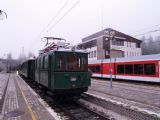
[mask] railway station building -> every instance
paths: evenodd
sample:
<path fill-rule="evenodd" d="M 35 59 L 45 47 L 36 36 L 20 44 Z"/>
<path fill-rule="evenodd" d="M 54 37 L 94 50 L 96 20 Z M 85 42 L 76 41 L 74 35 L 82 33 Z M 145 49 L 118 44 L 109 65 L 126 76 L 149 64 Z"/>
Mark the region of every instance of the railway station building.
<path fill-rule="evenodd" d="M 113 58 L 122 57 L 139 56 L 141 56 L 142 53 L 141 46 L 142 41 L 140 40 L 125 34 L 111 28 L 108 28 L 103 30 L 88 36 L 82 39 L 82 43 L 78 44 L 77 47 L 77 48 L 86 50 L 89 54 L 88 53 L 89 60 L 103 59 L 110 58 L 110 56 Z"/>

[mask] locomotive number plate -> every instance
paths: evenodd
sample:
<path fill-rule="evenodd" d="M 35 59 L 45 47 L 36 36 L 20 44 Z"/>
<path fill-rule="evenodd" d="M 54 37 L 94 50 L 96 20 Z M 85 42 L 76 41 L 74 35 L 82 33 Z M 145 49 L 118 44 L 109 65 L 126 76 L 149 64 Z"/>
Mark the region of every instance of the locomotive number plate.
<path fill-rule="evenodd" d="M 72 77 L 71 76 L 70 81 L 74 81 L 72 82 L 76 81 L 76 77 Z"/>

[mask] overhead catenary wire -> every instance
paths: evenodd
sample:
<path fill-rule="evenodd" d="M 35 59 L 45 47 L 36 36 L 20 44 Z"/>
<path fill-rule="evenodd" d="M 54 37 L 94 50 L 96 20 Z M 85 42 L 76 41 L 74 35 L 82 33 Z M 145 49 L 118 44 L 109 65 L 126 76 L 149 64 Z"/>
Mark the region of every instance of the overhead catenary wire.
<path fill-rule="evenodd" d="M 134 35 L 134 37 L 141 36 L 152 33 L 157 32 L 159 32 L 160 30 L 160 29 L 155 29 L 157 30 L 153 30 L 140 34 Z"/>
<path fill-rule="evenodd" d="M 42 32 L 46 32 L 45 31 L 51 24 L 57 17 L 67 5 L 69 1 L 70 0 L 67 0 L 63 5 L 58 11 L 55 15 L 49 22 L 46 26 L 42 31 L 39 36 L 44 33 Z"/>
<path fill-rule="evenodd" d="M 47 33 L 50 29 L 51 30 L 65 17 L 77 4 L 81 1 L 78 1 L 66 12 L 65 13 L 60 19 L 57 20 L 59 21 L 57 21 L 51 26 L 49 30 L 47 30 Z M 59 14 L 60 14 L 62 10 L 61 9 L 65 7 L 68 2 L 67 2 L 62 6 L 64 7 L 60 7 L 62 8 L 56 13 Z M 40 38 L 38 37 L 41 36 L 42 33 L 41 33 L 36 39 Z M 30 46 L 30 49 L 33 45 L 32 43 Z M 48 27 L 49 22 L 47 25 Z M 57 16 L 59 15 L 54 15 Z M 43 29 L 43 31 L 44 31 L 44 30 Z"/>
<path fill-rule="evenodd" d="M 138 32 L 144 31 L 149 29 L 152 28 L 160 26 L 160 24 L 158 24 L 148 27 L 143 28 L 138 30 L 131 33 L 129 34 L 133 34 L 132 35 Z"/>
<path fill-rule="evenodd" d="M 49 30 L 46 32 L 48 32 L 54 28 L 66 15 L 77 5 L 80 1 L 77 1 L 65 14 L 57 21 L 49 28 L 51 29 L 47 29 Z"/>
<path fill-rule="evenodd" d="M 67 0 L 57 12 L 54 16 L 49 22 L 43 29 L 36 38 L 36 40 L 37 40 L 41 39 L 38 37 L 42 36 L 42 35 L 47 29 L 51 24 L 58 16 L 68 4 L 70 0 Z M 32 46 L 32 45 L 31 44 L 31 46 Z"/>

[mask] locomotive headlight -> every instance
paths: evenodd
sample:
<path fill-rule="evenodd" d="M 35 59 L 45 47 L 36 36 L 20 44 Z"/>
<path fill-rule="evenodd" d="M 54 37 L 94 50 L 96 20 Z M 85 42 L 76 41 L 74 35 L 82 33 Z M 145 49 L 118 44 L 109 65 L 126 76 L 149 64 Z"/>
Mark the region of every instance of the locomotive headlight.
<path fill-rule="evenodd" d="M 70 80 L 71 81 L 73 82 L 77 80 L 76 77 L 71 77 Z"/>

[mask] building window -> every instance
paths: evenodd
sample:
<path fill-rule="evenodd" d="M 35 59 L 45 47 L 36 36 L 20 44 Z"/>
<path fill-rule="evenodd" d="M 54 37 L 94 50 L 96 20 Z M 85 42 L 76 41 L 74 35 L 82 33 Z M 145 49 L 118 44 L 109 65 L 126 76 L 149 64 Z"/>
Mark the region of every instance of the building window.
<path fill-rule="evenodd" d="M 124 46 L 124 41 L 122 40 L 115 39 L 113 40 L 112 41 L 112 45 L 123 46 Z"/>
<path fill-rule="evenodd" d="M 93 51 L 91 51 L 91 58 L 93 58 Z"/>
<path fill-rule="evenodd" d="M 94 57 L 96 57 L 96 49 L 94 52 Z"/>
<path fill-rule="evenodd" d="M 140 48 L 140 43 L 136 43 L 136 48 Z"/>
<path fill-rule="evenodd" d="M 128 57 L 128 52 L 126 50 L 126 57 Z"/>

